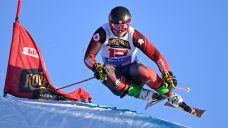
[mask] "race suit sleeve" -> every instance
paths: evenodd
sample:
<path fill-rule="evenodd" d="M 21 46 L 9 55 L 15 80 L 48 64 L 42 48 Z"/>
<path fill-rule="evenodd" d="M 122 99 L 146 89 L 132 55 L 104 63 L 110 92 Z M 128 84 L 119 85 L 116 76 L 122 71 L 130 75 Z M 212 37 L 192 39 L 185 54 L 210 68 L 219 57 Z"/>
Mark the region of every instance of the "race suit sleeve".
<path fill-rule="evenodd" d="M 170 70 L 169 66 L 167 62 L 160 52 L 157 49 L 145 36 L 135 29 L 133 36 L 133 42 L 135 46 L 136 47 L 138 48 L 146 55 L 152 60 L 155 62 L 158 67 L 160 72 L 163 73 Z"/>
<path fill-rule="evenodd" d="M 92 70 L 93 66 L 96 62 L 96 58 L 95 58 L 101 47 L 104 42 L 105 42 L 106 38 L 106 34 L 105 30 L 101 27 L 97 29 L 93 35 L 87 48 L 84 58 L 84 62 L 87 67 Z"/>

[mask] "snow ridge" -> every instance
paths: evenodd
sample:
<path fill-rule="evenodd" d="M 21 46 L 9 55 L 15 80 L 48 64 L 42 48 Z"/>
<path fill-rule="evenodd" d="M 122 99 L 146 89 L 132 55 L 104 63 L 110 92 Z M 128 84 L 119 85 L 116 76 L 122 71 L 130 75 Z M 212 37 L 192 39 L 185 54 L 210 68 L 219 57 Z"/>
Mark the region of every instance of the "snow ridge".
<path fill-rule="evenodd" d="M 58 101 L 34 100 L 21 98 L 17 98 L 12 96 L 5 97 L 0 97 L 0 127 L 3 128 L 16 128 L 14 127 L 21 128 L 188 128 L 182 125 L 155 118 L 139 113 L 125 109 L 120 109 L 103 106 L 95 105 L 97 104 L 85 103 L 74 102 Z"/>

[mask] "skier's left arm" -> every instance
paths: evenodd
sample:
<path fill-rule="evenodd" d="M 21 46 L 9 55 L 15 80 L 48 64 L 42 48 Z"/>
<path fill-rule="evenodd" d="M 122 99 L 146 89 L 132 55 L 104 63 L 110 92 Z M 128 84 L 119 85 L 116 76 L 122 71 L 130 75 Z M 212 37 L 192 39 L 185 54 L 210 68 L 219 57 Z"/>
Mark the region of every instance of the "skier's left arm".
<path fill-rule="evenodd" d="M 170 68 L 166 60 L 153 44 L 142 34 L 135 30 L 134 34 L 133 35 L 133 41 L 135 46 L 137 47 L 146 55 L 152 60 L 156 63 L 159 69 L 162 74 L 162 78 L 163 84 L 162 88 L 160 88 L 156 91 L 161 95 L 165 94 L 170 95 L 172 91 L 171 90 L 176 87 L 177 83 L 177 81 L 173 75 L 173 74 L 170 70 Z"/>
<path fill-rule="evenodd" d="M 134 45 L 138 48 L 146 55 L 152 60 L 155 62 L 159 69 L 159 71 L 162 73 L 166 73 L 164 72 L 170 71 L 170 68 L 166 60 L 163 56 L 151 42 L 142 34 L 136 30 L 135 30 L 133 35 L 133 39 Z"/>

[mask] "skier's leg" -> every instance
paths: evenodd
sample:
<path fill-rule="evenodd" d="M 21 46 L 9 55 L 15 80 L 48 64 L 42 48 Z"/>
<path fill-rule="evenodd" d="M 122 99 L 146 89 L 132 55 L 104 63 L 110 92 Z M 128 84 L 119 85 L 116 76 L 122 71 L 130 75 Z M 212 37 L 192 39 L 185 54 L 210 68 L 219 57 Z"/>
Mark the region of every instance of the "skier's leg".
<path fill-rule="evenodd" d="M 131 82 L 123 75 L 127 75 L 126 72 L 124 73 L 117 70 L 111 65 L 105 65 L 106 69 L 107 67 L 109 71 L 109 73 L 107 77 L 109 79 L 102 82 L 106 87 L 108 87 L 115 95 L 123 97 L 126 93 L 127 94 L 136 98 L 139 98 L 143 100 L 149 101 L 153 98 L 155 97 L 159 97 L 159 95 L 155 92 L 151 90 L 145 89 L 142 86 L 134 83 L 145 83 L 150 87 L 155 90 L 156 90 L 156 87 L 159 88 L 162 86 L 162 81 L 160 77 L 153 71 L 143 65 L 136 62 L 135 62 L 128 67 L 130 68 L 126 70 L 134 81 L 134 82 L 129 83 Z M 174 95 L 172 96 L 174 97 L 170 97 L 169 101 L 172 102 L 177 102 Z M 147 75 L 149 74 L 154 74 L 152 75 Z"/>
<path fill-rule="evenodd" d="M 134 64 L 133 62 L 129 68 L 129 74 L 131 78 L 135 81 L 140 81 L 138 82 L 144 83 L 150 87 L 151 89 L 156 90 L 157 90 L 163 86 L 163 84 L 162 80 L 158 74 L 156 72 L 140 63 L 136 62 L 134 62 Z"/>
<path fill-rule="evenodd" d="M 129 76 L 131 80 L 130 87 L 127 94 L 136 98 L 139 98 L 143 100 L 149 101 L 153 98 L 159 98 L 159 95 L 154 91 L 146 89 L 143 88 L 143 85 L 146 84 L 151 88 L 154 90 L 155 90 L 161 86 L 162 86 L 162 81 L 160 77 L 152 70 L 151 70 L 143 65 L 135 61 L 129 67 L 127 71 L 122 73 Z"/>
<path fill-rule="evenodd" d="M 121 97 L 126 94 L 129 88 L 129 83 L 125 76 L 122 75 L 120 71 L 116 70 L 112 65 L 105 65 L 105 67 L 109 70 L 109 74 L 107 76 L 108 79 L 102 82 L 105 86 L 109 88 L 109 90 L 111 90 L 113 94 L 118 95 L 116 96 L 121 96 Z"/>
<path fill-rule="evenodd" d="M 159 77 L 157 73 L 155 73 L 152 69 L 148 68 L 142 64 L 137 62 L 135 62 L 131 64 L 129 68 L 129 74 L 131 78 L 135 81 L 142 82 L 140 83 L 144 83 L 147 85 L 152 89 L 156 91 L 163 87 L 163 83 L 161 78 Z M 131 86 L 128 92 L 132 92 L 133 96 L 137 98 L 144 99 L 142 100 L 150 101 L 151 99 L 156 97 L 157 100 L 159 97 L 159 95 L 153 91 L 137 87 L 137 85 L 131 85 Z M 178 104 L 182 102 L 184 102 L 183 101 L 182 97 L 175 93 L 171 92 L 166 93 L 166 96 L 170 97 L 168 99 L 168 101 L 172 104 Z M 136 90 L 141 90 L 139 91 L 134 91 Z"/>
<path fill-rule="evenodd" d="M 140 81 L 135 81 L 133 82 L 129 80 L 127 76 L 128 76 L 128 71 L 130 66 L 128 67 L 122 68 L 121 70 L 117 70 L 111 65 L 105 65 L 105 67 L 109 70 L 109 74 L 107 76 L 108 79 L 102 82 L 105 86 L 109 88 L 112 92 L 114 94 L 121 97 L 125 96 L 126 94 L 130 96 L 132 96 L 136 98 L 139 98 L 143 100 L 149 101 L 154 97 L 159 95 L 153 91 L 145 89 L 144 90 L 141 83 L 140 85 Z M 138 84 L 135 84 L 136 83 Z"/>

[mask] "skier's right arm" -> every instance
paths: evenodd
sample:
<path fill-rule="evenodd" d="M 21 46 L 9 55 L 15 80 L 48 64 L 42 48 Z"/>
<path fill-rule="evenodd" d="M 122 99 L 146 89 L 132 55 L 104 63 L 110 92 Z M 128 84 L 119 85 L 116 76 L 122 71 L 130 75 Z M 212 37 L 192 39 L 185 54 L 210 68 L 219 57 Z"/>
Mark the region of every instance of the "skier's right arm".
<path fill-rule="evenodd" d="M 96 64 L 97 63 L 96 58 L 96 56 L 100 49 L 103 43 L 105 42 L 106 38 L 106 34 L 105 30 L 101 27 L 99 28 L 95 31 L 95 32 L 92 37 L 92 39 L 91 39 L 85 54 L 84 58 L 84 62 L 87 67 L 92 70 L 93 70 L 94 64 Z"/>

